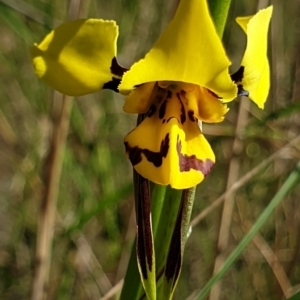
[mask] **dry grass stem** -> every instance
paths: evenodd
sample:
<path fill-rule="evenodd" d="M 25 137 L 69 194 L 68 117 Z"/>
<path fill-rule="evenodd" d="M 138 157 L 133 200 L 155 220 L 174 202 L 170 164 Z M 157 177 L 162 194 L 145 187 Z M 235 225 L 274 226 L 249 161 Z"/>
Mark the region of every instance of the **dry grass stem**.
<path fill-rule="evenodd" d="M 274 153 L 250 171 L 243 176 L 237 181 L 210 205 L 206 208 L 191 221 L 191 227 L 195 226 L 224 201 L 225 198 L 239 189 L 252 179 L 255 176 L 265 168 L 276 159 L 282 156 L 286 158 L 290 157 L 289 150 L 296 149 L 298 153 L 300 150 L 300 145 L 298 145 L 300 141 L 300 137 L 298 136 L 289 143 Z"/>
<path fill-rule="evenodd" d="M 70 113 L 71 111 L 73 99 L 65 95 L 62 100 L 61 114 L 58 117 L 58 122 L 54 124 L 53 134 L 50 149 L 45 168 L 45 192 L 40 211 L 39 220 L 39 224 L 37 240 L 36 261 L 35 274 L 33 282 L 32 296 L 32 300 L 47 299 L 47 283 L 49 278 L 49 274 L 51 258 L 51 249 L 53 237 L 56 211 L 56 206 L 59 188 L 60 178 L 62 167 L 65 148 L 66 138 L 68 133 Z"/>
<path fill-rule="evenodd" d="M 75 241 L 78 251 L 78 255 L 85 267 L 84 269 L 88 271 L 91 275 L 92 274 L 96 281 L 102 294 L 106 294 L 110 289 L 111 291 L 112 286 L 108 278 L 104 272 L 103 271 L 102 267 L 97 259 L 85 237 L 81 234 L 76 238 L 74 238 L 74 243 Z"/>
<path fill-rule="evenodd" d="M 242 134 L 245 127 L 247 123 L 248 117 L 248 111 L 250 106 L 250 102 L 247 98 L 241 97 L 240 107 L 236 124 L 235 137 L 232 148 L 232 157 L 230 161 L 228 174 L 227 181 L 227 185 L 226 189 L 230 188 L 234 183 L 238 181 L 240 171 L 240 155 L 243 149 Z M 221 220 L 218 243 L 218 251 L 219 255 L 216 257 L 213 274 L 216 274 L 226 259 L 225 252 L 228 246 L 231 224 L 232 216 L 234 205 L 234 199 L 235 193 L 233 192 L 224 198 L 224 203 Z M 220 281 L 214 285 L 211 291 L 210 296 L 210 300 L 216 300 L 220 298 L 221 292 L 222 281 Z"/>
<path fill-rule="evenodd" d="M 283 267 L 278 258 L 271 248 L 265 240 L 260 234 L 258 234 L 253 238 L 253 242 L 260 251 L 263 256 L 268 263 L 281 288 L 285 298 L 289 298 L 291 296 L 290 292 L 292 289 L 291 283 L 290 282 Z M 243 222 L 243 227 L 245 231 L 248 231 L 252 226 L 251 222 L 247 221 Z"/>
<path fill-rule="evenodd" d="M 99 299 L 100 300 L 108 300 L 110 299 L 118 293 L 121 289 L 123 285 L 124 281 L 123 279 L 121 280 L 114 286 L 112 288 L 108 293 Z"/>

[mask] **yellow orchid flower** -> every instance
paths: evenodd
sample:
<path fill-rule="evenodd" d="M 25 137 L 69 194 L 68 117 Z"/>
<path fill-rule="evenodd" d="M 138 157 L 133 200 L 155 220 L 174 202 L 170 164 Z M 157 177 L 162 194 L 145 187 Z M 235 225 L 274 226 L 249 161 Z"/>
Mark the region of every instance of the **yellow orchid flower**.
<path fill-rule="evenodd" d="M 230 64 L 212 22 L 205 0 L 182 0 L 173 19 L 145 58 L 134 64 L 123 76 L 119 89 L 124 93 L 131 91 L 125 102 L 124 111 L 130 113 L 144 114 L 144 120 L 131 132 L 126 136 L 125 141 L 126 152 L 134 167 L 138 173 L 156 183 L 164 185 L 170 184 L 173 188 L 180 189 L 190 188 L 200 183 L 210 170 L 215 161 L 214 153 L 199 128 L 198 121 L 211 122 L 221 122 L 228 109 L 224 103 L 235 99 L 238 94 L 242 94 L 247 90 L 246 94 L 262 108 L 267 96 L 269 88 L 269 67 L 267 57 L 267 33 L 272 11 L 272 7 L 262 10 L 252 17 L 236 19 L 248 36 L 248 42 L 240 70 L 231 77 L 228 70 Z"/>
<path fill-rule="evenodd" d="M 93 19 L 75 21 L 66 23 L 54 30 L 39 44 L 35 44 L 32 50 L 33 64 L 37 75 L 52 87 L 65 94 L 79 96 L 106 88 L 128 95 L 123 110 L 128 113 L 143 114 L 144 120 L 125 137 L 125 146 L 127 154 L 136 171 L 144 177 L 156 183 L 164 185 L 170 184 L 174 189 L 185 189 L 198 185 L 208 173 L 215 162 L 215 156 L 199 127 L 199 122 L 221 122 L 228 110 L 226 103 L 235 99 L 238 94 L 248 95 L 262 109 L 269 91 L 269 66 L 267 56 L 267 34 L 273 6 L 259 11 L 255 16 L 238 18 L 237 21 L 247 35 L 247 44 L 240 70 L 231 76 L 229 72 L 230 62 L 215 29 L 205 0 L 181 0 L 173 19 L 146 56 L 131 67 L 129 71 L 119 66 L 116 59 L 116 43 L 118 28 L 114 21 L 108 21 Z"/>

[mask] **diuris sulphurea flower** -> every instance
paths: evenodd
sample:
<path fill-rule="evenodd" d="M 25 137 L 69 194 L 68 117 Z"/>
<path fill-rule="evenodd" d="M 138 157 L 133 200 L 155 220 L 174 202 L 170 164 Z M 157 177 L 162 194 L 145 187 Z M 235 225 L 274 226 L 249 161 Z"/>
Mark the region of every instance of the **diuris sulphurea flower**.
<path fill-rule="evenodd" d="M 35 44 L 32 50 L 33 62 L 37 75 L 52 87 L 65 94 L 79 96 L 105 88 L 109 88 L 127 96 L 124 107 L 125 112 L 143 115 L 143 121 L 125 137 L 125 147 L 127 155 L 136 171 L 145 178 L 162 185 L 169 185 L 176 189 L 186 189 L 198 185 L 208 173 L 215 162 L 215 156 L 209 144 L 199 128 L 199 122 L 220 123 L 228 110 L 227 103 L 235 99 L 240 94 L 249 96 L 259 107 L 263 109 L 269 90 L 269 65 L 267 57 L 267 35 L 273 6 L 261 10 L 253 16 L 236 18 L 238 23 L 247 35 L 247 43 L 245 52 L 241 62 L 241 67 L 237 73 L 230 75 L 229 70 L 230 62 L 215 29 L 205 0 L 181 0 L 174 17 L 152 48 L 143 59 L 134 64 L 128 71 L 117 64 L 116 56 L 116 44 L 118 28 L 114 21 L 108 21 L 93 19 L 75 21 L 66 23 L 49 33 L 40 44 Z"/>

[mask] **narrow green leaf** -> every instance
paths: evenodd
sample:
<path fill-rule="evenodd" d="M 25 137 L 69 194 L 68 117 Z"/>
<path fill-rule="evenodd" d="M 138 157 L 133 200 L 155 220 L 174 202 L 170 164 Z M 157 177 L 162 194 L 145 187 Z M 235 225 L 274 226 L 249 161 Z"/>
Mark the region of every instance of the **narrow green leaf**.
<path fill-rule="evenodd" d="M 132 192 L 132 183 L 128 183 L 121 187 L 117 190 L 108 195 L 96 203 L 96 207 L 91 210 L 87 212 L 82 213 L 79 220 L 78 220 L 73 224 L 68 227 L 64 233 L 64 235 L 68 235 L 72 233 L 77 230 L 81 230 L 87 222 L 93 218 L 93 217 L 98 215 L 110 206 L 115 205 L 122 199 L 128 195 Z"/>
<path fill-rule="evenodd" d="M 151 197 L 151 202 L 152 222 L 152 226 L 153 234 L 155 237 L 159 223 L 160 220 L 165 198 L 167 194 L 168 187 L 152 183 L 150 187 Z"/>
<path fill-rule="evenodd" d="M 18 36 L 24 40 L 26 44 L 30 45 L 34 43 L 35 37 L 31 30 L 26 26 L 26 22 L 22 21 L 20 17 L 16 12 L 9 8 L 5 5 L 1 3 L 0 4 L 0 19 L 5 21 L 13 32 L 15 32 Z"/>
<path fill-rule="evenodd" d="M 179 209 L 181 203 L 182 191 L 173 189 L 168 186 L 166 190 L 165 196 L 163 200 L 163 204 L 161 208 L 159 219 L 155 228 L 153 232 L 154 237 L 156 260 L 156 267 L 158 279 L 162 277 L 164 270 L 169 249 L 169 247 L 172 237 L 177 218 Z M 160 198 L 151 198 L 152 202 L 160 201 Z M 156 218 L 158 217 L 154 214 L 158 212 L 153 213 L 153 217 Z"/>
<path fill-rule="evenodd" d="M 184 190 L 182 192 L 181 202 L 171 241 L 167 258 L 161 291 L 162 293 L 162 299 L 172 299 L 179 277 L 182 265 L 184 249 L 187 238 L 188 233 L 190 224 L 190 218 L 192 210 L 195 194 L 195 187 L 190 189 Z"/>
<path fill-rule="evenodd" d="M 220 37 L 222 37 L 227 19 L 229 9 L 231 2 L 231 0 L 208 0 L 209 10 L 210 8 L 210 13 L 214 22 L 216 29 L 217 32 Z"/>
<path fill-rule="evenodd" d="M 148 300 L 156 300 L 156 276 L 155 259 L 155 255 L 152 231 L 151 217 L 150 196 L 149 185 L 148 180 L 134 172 L 136 180 L 135 179 L 136 184 L 137 182 L 135 200 L 136 198 L 136 208 L 137 230 L 137 235 L 136 250 L 138 265 L 142 283 L 146 293 Z"/>
<path fill-rule="evenodd" d="M 298 292 L 294 294 L 294 295 L 287 299 L 288 300 L 299 300 L 300 298 L 300 291 L 298 291 Z"/>
<path fill-rule="evenodd" d="M 200 300 L 205 299 L 207 295 L 210 291 L 213 285 L 219 281 L 227 272 L 243 251 L 251 241 L 256 234 L 270 217 L 276 207 L 283 199 L 300 181 L 300 163 L 299 161 L 295 169 L 289 176 L 275 196 L 273 198 L 252 227 L 249 231 L 244 237 L 236 248 L 229 256 L 221 268 L 218 273 L 213 276 L 202 289 L 195 299 Z"/>

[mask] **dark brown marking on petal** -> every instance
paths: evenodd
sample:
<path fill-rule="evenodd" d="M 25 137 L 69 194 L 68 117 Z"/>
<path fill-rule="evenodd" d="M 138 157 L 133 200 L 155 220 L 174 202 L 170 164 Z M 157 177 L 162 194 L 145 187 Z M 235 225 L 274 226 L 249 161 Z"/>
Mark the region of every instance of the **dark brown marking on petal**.
<path fill-rule="evenodd" d="M 222 99 L 223 98 L 219 96 L 212 91 L 208 89 L 207 88 L 208 93 L 212 95 L 213 96 L 218 99 Z"/>
<path fill-rule="evenodd" d="M 195 122 L 196 120 L 196 118 L 194 116 L 194 111 L 193 110 L 189 110 L 188 112 L 188 116 L 190 120 L 190 121 Z"/>
<path fill-rule="evenodd" d="M 137 88 L 145 84 L 144 83 L 140 84 L 134 85 L 134 88 Z"/>
<path fill-rule="evenodd" d="M 159 152 L 155 152 L 148 149 L 142 149 L 137 146 L 133 147 L 130 146 L 128 142 L 125 142 L 125 148 L 131 162 L 133 166 L 134 166 L 141 162 L 142 160 L 142 155 L 143 153 L 146 158 L 146 159 L 156 167 L 160 167 L 161 166 L 163 162 L 163 158 L 165 158 L 166 157 L 169 150 L 170 144 L 169 133 L 167 133 L 165 137 L 162 141 L 160 146 L 160 150 Z"/>
<path fill-rule="evenodd" d="M 124 72 L 128 71 L 128 69 L 121 66 L 119 64 L 117 61 L 116 57 L 115 56 L 112 60 L 110 69 L 112 74 L 117 75 L 117 76 L 122 77 L 124 73 Z"/>
<path fill-rule="evenodd" d="M 164 118 L 166 112 L 166 108 L 168 100 L 166 99 L 162 104 L 160 107 L 159 112 L 159 118 L 162 119 Z"/>
<path fill-rule="evenodd" d="M 137 192 L 136 198 L 136 202 L 137 232 L 137 241 L 136 248 L 137 256 L 139 260 L 140 266 L 144 280 L 148 278 L 147 271 L 146 263 L 150 272 L 152 271 L 153 259 L 153 246 L 152 237 L 151 220 L 150 197 L 149 185 L 148 180 L 141 176 L 135 173 L 137 180 L 136 192 Z"/>
<path fill-rule="evenodd" d="M 172 96 L 172 92 L 168 90 L 167 93 L 167 94 L 166 98 L 164 93 L 160 94 L 159 103 L 164 96 L 165 98 L 165 99 L 163 103 L 162 104 L 159 109 L 159 113 L 158 117 L 161 119 L 163 119 L 165 115 L 166 111 L 167 104 L 168 102 L 168 98 L 169 100 Z M 161 91 L 164 91 L 162 88 Z"/>
<path fill-rule="evenodd" d="M 241 82 L 244 76 L 244 71 L 245 67 L 243 66 L 241 66 L 238 70 L 238 71 L 231 75 L 230 75 L 233 82 L 237 83 Z"/>
<path fill-rule="evenodd" d="M 172 119 L 176 119 L 178 123 L 180 123 L 178 119 L 175 117 L 170 117 L 169 119 L 168 117 L 167 123 Z"/>
<path fill-rule="evenodd" d="M 112 80 L 108 82 L 105 83 L 102 88 L 104 89 L 108 89 L 112 90 L 116 92 L 119 92 L 118 87 L 121 81 L 121 79 L 118 79 L 114 77 L 112 77 Z"/>
<path fill-rule="evenodd" d="M 147 117 L 151 117 L 155 114 L 156 110 L 156 106 L 153 104 L 152 104 L 149 109 L 147 113 Z"/>
<path fill-rule="evenodd" d="M 159 103 L 163 100 L 164 100 L 165 96 L 165 89 L 162 88 L 158 86 L 157 85 L 157 89 L 156 102 Z"/>
<path fill-rule="evenodd" d="M 167 97 L 165 98 L 169 99 L 172 98 L 172 93 L 169 89 L 167 92 Z"/>
<path fill-rule="evenodd" d="M 129 143 L 128 142 L 124 142 L 126 153 L 127 153 L 132 164 L 134 166 L 141 162 L 142 160 L 142 155 L 141 157 L 142 151 L 144 149 L 140 149 L 140 148 L 136 146 L 137 147 L 130 147 Z"/>
<path fill-rule="evenodd" d="M 176 95 L 181 105 L 181 111 L 180 118 L 181 124 L 184 124 L 186 120 L 186 114 L 183 102 L 182 101 L 180 95 L 180 93 L 177 93 Z"/>
<path fill-rule="evenodd" d="M 182 151 L 182 145 L 178 135 L 177 140 L 177 151 L 179 159 L 179 164 L 180 172 L 187 172 L 193 169 L 197 171 L 199 171 L 205 176 L 209 173 L 214 163 L 213 161 L 209 159 L 203 160 L 199 159 L 194 155 L 188 156 L 190 155 L 182 154 L 181 149 Z"/>
<path fill-rule="evenodd" d="M 249 92 L 243 89 L 243 85 L 241 84 L 239 84 L 237 85 L 238 89 L 237 95 L 240 96 L 244 96 L 249 97 Z"/>

